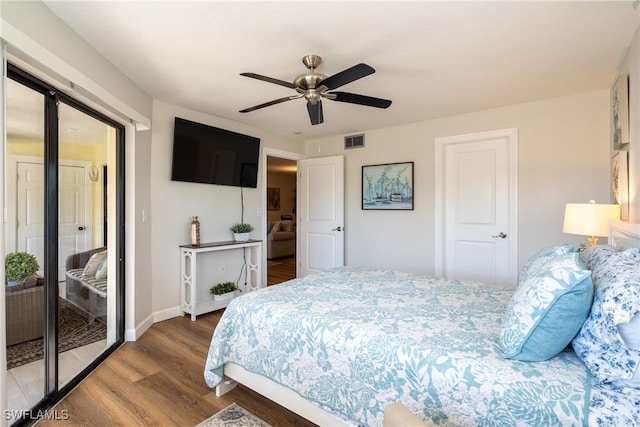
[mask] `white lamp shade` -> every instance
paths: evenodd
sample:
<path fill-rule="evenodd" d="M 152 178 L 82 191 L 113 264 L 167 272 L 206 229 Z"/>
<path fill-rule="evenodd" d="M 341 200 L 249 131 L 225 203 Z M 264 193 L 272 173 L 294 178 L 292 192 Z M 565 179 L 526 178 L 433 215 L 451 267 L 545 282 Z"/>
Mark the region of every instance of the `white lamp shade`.
<path fill-rule="evenodd" d="M 566 204 L 563 229 L 565 233 L 588 236 L 607 236 L 609 233 L 609 221 L 612 219 L 618 220 L 620 216 L 620 206 L 616 204 L 575 203 Z"/>

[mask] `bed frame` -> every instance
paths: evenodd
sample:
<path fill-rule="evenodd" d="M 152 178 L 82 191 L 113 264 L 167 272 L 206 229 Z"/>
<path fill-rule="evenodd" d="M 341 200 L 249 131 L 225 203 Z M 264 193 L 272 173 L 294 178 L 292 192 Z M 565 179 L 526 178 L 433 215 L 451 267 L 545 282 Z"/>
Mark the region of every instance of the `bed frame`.
<path fill-rule="evenodd" d="M 252 373 L 234 363 L 227 363 L 224 367 L 224 379 L 216 388 L 216 396 L 221 396 L 241 384 L 249 388 L 310 421 L 321 426 L 346 426 L 345 421 L 324 410 L 307 400 L 291 389 L 260 375 Z M 608 243 L 619 250 L 635 247 L 640 247 L 640 223 L 632 223 L 621 221 L 611 221 Z"/>
<path fill-rule="evenodd" d="M 610 230 L 608 240 L 608 244 L 619 250 L 622 250 L 635 247 L 640 247 L 640 223 L 633 223 L 622 221 L 610 221 Z"/>

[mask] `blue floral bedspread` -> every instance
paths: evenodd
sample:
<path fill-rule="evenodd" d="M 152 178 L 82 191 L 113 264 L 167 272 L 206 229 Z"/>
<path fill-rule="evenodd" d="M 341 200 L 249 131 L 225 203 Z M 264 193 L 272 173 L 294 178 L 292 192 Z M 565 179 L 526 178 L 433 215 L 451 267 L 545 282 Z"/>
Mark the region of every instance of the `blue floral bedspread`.
<path fill-rule="evenodd" d="M 294 390 L 303 397 L 354 425 L 381 426 L 385 405 L 400 401 L 425 421 L 440 425 L 481 426 L 553 426 L 588 425 L 590 393 L 589 378 L 585 366 L 570 348 L 549 361 L 533 363 L 502 359 L 499 355 L 499 323 L 513 290 L 491 288 L 479 283 L 454 281 L 405 273 L 345 267 L 302 278 L 246 294 L 232 301 L 220 321 L 213 336 L 205 368 L 207 386 L 214 387 L 221 381 L 225 362 L 232 362 Z M 618 395 L 612 392 L 599 392 L 597 396 L 601 408 L 619 407 L 610 400 Z"/>

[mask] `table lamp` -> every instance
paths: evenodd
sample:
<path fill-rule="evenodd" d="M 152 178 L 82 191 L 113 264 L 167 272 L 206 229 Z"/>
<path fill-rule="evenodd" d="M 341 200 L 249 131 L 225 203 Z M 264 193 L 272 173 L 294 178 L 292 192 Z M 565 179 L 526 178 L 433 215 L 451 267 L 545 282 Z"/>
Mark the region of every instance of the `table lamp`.
<path fill-rule="evenodd" d="M 592 200 L 588 203 L 567 203 L 565 209 L 563 231 L 564 233 L 589 236 L 587 240 L 591 246 L 595 246 L 598 240 L 598 236 L 607 236 L 609 233 L 609 221 L 612 219 L 618 220 L 620 216 L 620 206 L 616 204 L 597 204 Z"/>

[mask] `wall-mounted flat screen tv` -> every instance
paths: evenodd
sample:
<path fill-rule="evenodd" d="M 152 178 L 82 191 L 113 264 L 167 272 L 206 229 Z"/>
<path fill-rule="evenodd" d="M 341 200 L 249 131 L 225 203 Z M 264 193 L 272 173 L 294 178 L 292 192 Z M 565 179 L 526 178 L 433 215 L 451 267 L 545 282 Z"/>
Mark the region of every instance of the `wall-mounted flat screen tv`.
<path fill-rule="evenodd" d="M 259 156 L 260 139 L 250 136 L 214 127 L 175 117 L 173 145 L 172 172 L 171 180 L 178 181 L 256 188 Z"/>

